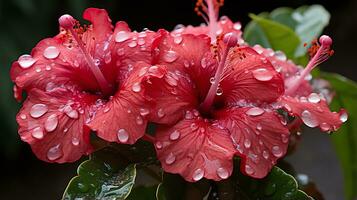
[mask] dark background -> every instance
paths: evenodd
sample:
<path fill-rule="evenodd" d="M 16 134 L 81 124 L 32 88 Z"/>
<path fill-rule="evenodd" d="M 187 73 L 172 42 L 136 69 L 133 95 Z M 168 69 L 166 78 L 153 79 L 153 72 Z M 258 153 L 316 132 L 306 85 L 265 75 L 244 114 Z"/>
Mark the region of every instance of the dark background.
<path fill-rule="evenodd" d="M 0 75 L 0 149 L 1 176 L 0 180 L 0 199 L 46 199 L 60 199 L 62 193 L 71 177 L 76 174 L 76 168 L 79 163 L 58 165 L 45 163 L 36 159 L 28 145 L 20 141 L 16 129 L 15 116 L 19 106 L 12 97 L 12 85 L 8 75 L 11 62 L 24 53 L 29 53 L 38 41 L 46 37 L 51 37 L 58 33 L 58 17 L 67 12 L 80 20 L 82 11 L 87 7 L 97 7 L 107 9 L 113 21 L 126 20 L 133 30 L 141 30 L 146 27 L 155 30 L 159 28 L 173 29 L 176 24 L 192 24 L 197 25 L 203 22 L 193 11 L 195 1 L 189 0 L 101 0 L 0 0 L 0 57 L 1 61 Z M 334 47 L 336 54 L 326 63 L 322 66 L 323 70 L 336 72 L 356 81 L 357 77 L 355 61 L 356 57 L 357 31 L 357 0 L 334 1 L 319 0 L 226 0 L 225 5 L 221 10 L 221 15 L 226 15 L 235 21 L 241 21 L 244 26 L 249 21 L 248 13 L 259 13 L 265 11 L 270 11 L 277 7 L 286 6 L 295 8 L 304 5 L 321 4 L 329 10 L 332 16 L 330 24 L 324 32 L 334 38 Z M 319 188 L 325 195 L 327 200 L 343 200 L 343 182 L 342 173 L 328 135 L 310 131 L 304 131 L 303 140 L 296 154 L 288 158 L 295 166 L 298 171 L 309 175 L 317 184 Z"/>

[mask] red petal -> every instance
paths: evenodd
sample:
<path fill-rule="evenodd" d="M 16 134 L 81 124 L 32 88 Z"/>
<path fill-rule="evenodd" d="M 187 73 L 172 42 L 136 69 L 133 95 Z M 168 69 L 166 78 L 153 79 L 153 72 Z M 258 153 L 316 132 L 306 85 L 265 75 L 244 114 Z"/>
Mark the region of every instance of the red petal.
<path fill-rule="evenodd" d="M 106 10 L 102 9 L 94 8 L 88 8 L 84 11 L 83 16 L 83 18 L 91 22 L 92 24 L 92 28 L 83 35 L 85 38 L 89 38 L 85 42 L 87 46 L 89 46 L 88 42 L 95 40 L 95 43 L 98 43 L 107 40 L 110 35 L 112 34 L 113 26 Z"/>
<path fill-rule="evenodd" d="M 256 178 L 261 178 L 265 177 L 276 163 L 278 159 L 285 155 L 288 146 L 289 136 L 288 129 L 282 124 L 278 115 L 274 112 L 256 107 L 250 108 L 234 108 L 223 110 L 216 114 L 220 125 L 228 129 L 231 134 L 231 137 L 242 160 L 241 167 L 241 171 L 250 176 Z"/>
<path fill-rule="evenodd" d="M 90 141 L 89 129 L 84 127 L 85 122 L 89 115 L 89 107 L 93 102 L 96 97 L 80 94 L 65 88 L 59 88 L 49 94 L 36 89 L 30 91 L 27 99 L 24 103 L 22 108 L 17 116 L 17 121 L 19 125 L 19 133 L 22 140 L 30 144 L 33 151 L 39 159 L 44 161 L 61 163 L 68 162 L 73 162 L 77 160 L 83 155 L 87 155 L 93 151 Z"/>
<path fill-rule="evenodd" d="M 325 100 L 321 96 L 314 93 L 310 93 L 312 94 L 308 97 L 295 98 L 284 96 L 279 101 L 282 107 L 289 112 L 290 115 L 298 117 L 308 126 L 312 128 L 319 127 L 322 131 L 326 132 L 335 131 L 347 120 L 347 113 L 342 109 L 339 113 L 331 112 Z"/>
<path fill-rule="evenodd" d="M 235 104 L 239 100 L 246 100 L 250 102 L 273 102 L 283 94 L 284 88 L 283 80 L 280 74 L 276 72 L 272 65 L 262 56 L 249 47 L 239 47 L 231 52 L 226 63 L 227 72 L 229 75 L 221 81 L 221 85 L 226 103 L 231 104 Z"/>
<path fill-rule="evenodd" d="M 192 80 L 196 84 L 199 89 L 200 98 L 204 98 L 210 86 L 209 80 L 214 74 L 217 64 L 216 60 L 211 50 L 210 40 L 208 36 L 200 35 L 202 36 L 187 35 L 187 34 L 180 36 L 171 36 L 166 33 L 166 36 L 162 39 L 154 53 L 156 53 L 156 58 L 154 62 L 156 64 L 165 64 L 170 71 L 174 71 L 178 70 L 189 74 Z"/>
<path fill-rule="evenodd" d="M 232 158 L 235 151 L 230 138 L 227 132 L 201 119 L 197 118 L 198 119 L 184 120 L 180 121 L 175 125 L 169 128 L 163 128 L 157 132 L 155 145 L 158 157 L 161 163 L 163 168 L 166 172 L 179 174 L 186 180 L 190 182 L 194 182 L 199 180 L 203 177 L 217 181 L 228 178 L 231 174 L 233 169 Z"/>
<path fill-rule="evenodd" d="M 163 124 L 174 124 L 185 115 L 186 110 L 194 108 L 198 106 L 198 92 L 194 85 L 189 78 L 188 75 L 183 72 L 177 70 L 175 71 L 167 71 L 166 67 L 162 65 L 157 65 L 150 68 L 144 69 L 147 71 L 163 71 L 159 75 L 150 73 L 146 77 L 146 81 L 144 81 L 145 92 L 145 96 L 151 101 L 151 108 L 152 110 L 148 118 L 150 121 Z"/>
<path fill-rule="evenodd" d="M 118 91 L 96 114 L 93 120 L 88 125 L 92 130 L 97 131 L 97 135 L 105 140 L 112 142 L 116 142 L 128 144 L 132 144 L 134 143 L 145 134 L 146 124 L 147 124 L 146 115 L 143 114 L 142 110 L 144 109 L 149 110 L 148 106 L 143 96 L 144 89 L 141 84 L 142 77 L 140 67 L 137 68 L 123 83 Z"/>

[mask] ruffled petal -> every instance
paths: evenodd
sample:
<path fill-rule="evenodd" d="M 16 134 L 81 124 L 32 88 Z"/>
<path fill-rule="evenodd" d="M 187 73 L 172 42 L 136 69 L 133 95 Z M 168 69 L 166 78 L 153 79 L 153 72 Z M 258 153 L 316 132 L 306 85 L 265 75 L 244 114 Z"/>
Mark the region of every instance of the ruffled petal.
<path fill-rule="evenodd" d="M 345 110 L 341 109 L 339 113 L 335 112 L 331 112 L 325 99 L 321 96 L 315 93 L 311 93 L 308 97 L 294 98 L 285 96 L 280 99 L 279 104 L 292 116 L 300 118 L 304 123 L 306 125 L 311 128 L 318 127 L 322 130 L 320 131 L 328 132 L 335 131 L 347 120 L 348 116 Z"/>
<path fill-rule="evenodd" d="M 83 155 L 87 155 L 93 151 L 90 141 L 90 130 L 84 126 L 86 121 L 90 116 L 91 105 L 95 102 L 95 97 L 78 93 L 70 87 L 66 87 L 58 88 L 54 91 L 47 93 L 37 89 L 34 89 L 29 92 L 28 97 L 17 116 L 17 121 L 19 125 L 19 133 L 22 140 L 30 144 L 31 148 L 38 158 L 44 161 L 62 163 L 69 162 L 73 162 L 77 160 Z"/>
<path fill-rule="evenodd" d="M 157 133 L 155 146 L 158 158 L 161 163 L 163 168 L 166 172 L 179 174 L 186 180 L 190 182 L 195 182 L 203 178 L 203 177 L 217 181 L 228 178 L 231 174 L 233 169 L 233 165 L 232 160 L 235 150 L 229 135 L 226 131 L 199 118 L 195 118 L 193 119 L 185 119 L 179 122 L 174 126 L 160 129 Z"/>
<path fill-rule="evenodd" d="M 266 59 L 249 47 L 239 47 L 232 50 L 229 55 L 226 62 L 226 75 L 220 83 L 225 103 L 230 104 L 234 104 L 240 100 L 245 100 L 249 102 L 263 103 L 266 102 L 272 102 L 279 98 L 284 92 L 284 85 L 282 77 Z"/>
<path fill-rule="evenodd" d="M 273 111 L 255 107 L 247 108 L 232 108 L 221 111 L 215 114 L 221 126 L 227 128 L 229 131 L 234 144 L 237 150 L 237 154 L 242 158 L 241 167 L 241 171 L 250 176 L 256 178 L 262 178 L 266 176 L 274 165 L 276 164 L 278 159 L 285 155 L 288 146 L 289 136 L 289 131 L 281 122 L 280 117 Z"/>
<path fill-rule="evenodd" d="M 148 114 L 148 119 L 153 122 L 163 124 L 173 124 L 182 119 L 185 114 L 185 111 L 192 109 L 198 106 L 198 92 L 196 86 L 185 73 L 177 70 L 173 72 L 174 71 L 168 71 L 168 66 L 161 65 L 157 65 L 149 68 L 143 68 L 142 70 L 148 71 L 143 83 L 145 90 L 145 94 L 146 98 L 150 101 L 151 109 L 150 114 Z M 156 71 L 159 71 L 163 73 L 152 73 Z"/>

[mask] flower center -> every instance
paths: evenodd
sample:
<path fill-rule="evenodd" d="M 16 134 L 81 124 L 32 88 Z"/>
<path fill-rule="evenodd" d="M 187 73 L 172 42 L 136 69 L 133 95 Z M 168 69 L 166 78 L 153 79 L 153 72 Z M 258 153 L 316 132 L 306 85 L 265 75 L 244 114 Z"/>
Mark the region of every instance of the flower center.
<path fill-rule="evenodd" d="M 329 57 L 333 55 L 334 51 L 332 49 L 331 51 L 332 39 L 328 36 L 324 35 L 320 37 L 319 41 L 320 42 L 314 41 L 312 46 L 309 50 L 309 55 L 310 53 L 311 58 L 309 62 L 305 68 L 301 73 L 299 76 L 296 76 L 291 78 L 287 80 L 287 87 L 285 91 L 285 94 L 291 96 L 294 94 L 301 84 L 314 68 L 318 65 L 326 61 Z"/>
<path fill-rule="evenodd" d="M 223 78 L 225 73 L 224 73 L 227 59 L 229 51 L 231 48 L 237 45 L 238 39 L 237 35 L 234 33 L 228 33 L 224 35 L 223 41 L 226 45 L 226 46 L 223 51 L 224 51 L 220 61 L 218 65 L 218 67 L 215 73 L 215 75 L 211 81 L 211 86 L 202 104 L 201 105 L 201 110 L 204 112 L 208 113 L 210 110 L 213 104 L 216 95 L 220 93 L 219 88 L 219 84 L 222 79 Z"/>
<path fill-rule="evenodd" d="M 196 3 L 195 11 L 199 17 L 201 15 L 206 22 L 209 28 L 209 35 L 213 44 L 216 40 L 217 32 L 219 32 L 219 28 L 217 20 L 218 20 L 219 12 L 219 8 L 224 5 L 224 0 L 198 0 Z"/>
<path fill-rule="evenodd" d="M 91 71 L 95 77 L 101 89 L 102 93 L 106 96 L 110 95 L 111 91 L 112 91 L 112 87 L 109 83 L 105 78 L 103 74 L 99 68 L 96 64 L 89 52 L 88 53 L 83 42 L 80 38 L 75 30 L 74 31 L 75 20 L 72 16 L 65 14 L 67 15 L 63 15 L 59 18 L 59 22 L 60 26 L 70 31 L 74 40 L 76 41 L 81 51 L 84 56 L 85 60 Z"/>

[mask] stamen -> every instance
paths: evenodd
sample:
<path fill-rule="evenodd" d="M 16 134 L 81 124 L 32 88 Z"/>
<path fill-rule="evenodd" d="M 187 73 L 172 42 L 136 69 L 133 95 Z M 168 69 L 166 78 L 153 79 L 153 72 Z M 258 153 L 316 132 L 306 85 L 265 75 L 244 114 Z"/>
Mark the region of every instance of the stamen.
<path fill-rule="evenodd" d="M 202 16 L 206 22 L 209 28 L 209 35 L 213 44 L 216 40 L 217 32 L 219 28 L 218 24 L 219 8 L 224 5 L 224 0 L 197 0 L 195 10 L 198 16 Z"/>
<path fill-rule="evenodd" d="M 228 33 L 224 35 L 223 41 L 226 45 L 226 47 L 221 58 L 211 86 L 202 104 L 201 105 L 201 110 L 205 112 L 209 111 L 214 101 L 219 85 L 221 79 L 224 74 L 224 70 L 229 51 L 231 48 L 237 45 L 238 39 L 237 35 L 233 33 Z"/>
<path fill-rule="evenodd" d="M 83 42 L 79 37 L 77 33 L 74 29 L 73 27 L 77 24 L 75 19 L 71 16 L 67 14 L 63 15 L 59 18 L 59 22 L 60 26 L 68 30 L 69 30 L 72 35 L 72 36 L 77 43 L 80 49 L 83 54 L 86 61 L 88 65 L 96 79 L 104 95 L 110 95 L 112 89 L 110 84 L 108 83 L 100 69 L 96 65 L 93 59 L 89 53 L 87 52 Z"/>
<path fill-rule="evenodd" d="M 313 40 L 313 44 L 309 51 L 311 58 L 309 62 L 305 68 L 298 77 L 293 78 L 290 80 L 288 80 L 288 85 L 287 83 L 288 88 L 286 89 L 285 94 L 289 95 L 293 95 L 304 80 L 307 75 L 309 75 L 312 70 L 318 65 L 324 62 L 330 57 L 333 55 L 334 51 L 330 49 L 330 48 L 332 44 L 332 40 L 329 36 L 325 35 L 324 35 L 320 37 L 319 42 Z"/>

